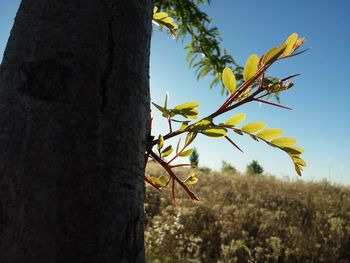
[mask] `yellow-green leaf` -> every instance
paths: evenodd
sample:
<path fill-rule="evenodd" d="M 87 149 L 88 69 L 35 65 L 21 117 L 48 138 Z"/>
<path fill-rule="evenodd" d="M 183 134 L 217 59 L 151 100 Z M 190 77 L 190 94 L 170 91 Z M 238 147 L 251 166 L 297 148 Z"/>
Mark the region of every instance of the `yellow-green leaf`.
<path fill-rule="evenodd" d="M 192 148 L 190 149 L 189 149 L 180 153 L 179 156 L 182 157 L 186 157 L 190 155 L 191 155 L 192 151 L 193 153 L 193 148 Z"/>
<path fill-rule="evenodd" d="M 179 112 L 181 115 L 190 116 L 195 116 L 199 114 L 199 111 L 196 109 L 192 109 L 190 110 L 183 110 Z"/>
<path fill-rule="evenodd" d="M 213 125 L 212 120 L 213 119 L 206 118 L 204 119 L 203 119 L 197 122 L 192 125 L 192 130 L 195 131 L 200 131 L 206 128 L 208 128 Z"/>
<path fill-rule="evenodd" d="M 179 138 L 176 148 L 176 154 L 178 154 L 181 140 L 181 138 Z"/>
<path fill-rule="evenodd" d="M 283 57 L 288 55 L 294 50 L 294 46 L 298 39 L 298 34 L 296 33 L 292 33 L 294 34 L 291 34 L 285 42 L 287 46 L 286 47 L 281 56 Z"/>
<path fill-rule="evenodd" d="M 215 138 L 219 137 L 223 137 L 227 134 L 227 130 L 225 128 L 217 127 L 213 127 L 211 128 L 203 129 L 201 132 L 205 135 L 211 137 L 215 137 Z"/>
<path fill-rule="evenodd" d="M 193 176 L 189 176 L 185 181 L 186 184 L 192 185 L 197 183 L 198 182 L 198 178 Z"/>
<path fill-rule="evenodd" d="M 258 68 L 259 60 L 259 59 L 258 55 L 254 54 L 247 59 L 247 60 L 245 64 L 243 78 L 244 76 L 244 80 L 247 81 L 253 77 L 256 73 Z"/>
<path fill-rule="evenodd" d="M 276 138 L 282 135 L 283 134 L 283 130 L 275 128 L 271 128 L 263 130 L 256 134 L 259 138 L 267 140 L 271 140 Z"/>
<path fill-rule="evenodd" d="M 259 131 L 263 129 L 266 125 L 264 122 L 252 122 L 254 123 L 249 123 L 245 125 L 241 128 L 242 131 L 250 133 L 254 133 Z"/>
<path fill-rule="evenodd" d="M 263 63 L 265 64 L 269 64 L 269 63 L 274 61 L 279 58 L 279 57 L 284 51 L 287 45 L 284 42 L 281 46 L 277 47 L 275 47 L 269 50 L 266 54 L 263 59 Z"/>
<path fill-rule="evenodd" d="M 164 186 L 168 183 L 168 178 L 165 176 L 163 175 L 159 177 L 159 181 L 163 187 Z"/>
<path fill-rule="evenodd" d="M 185 130 L 188 126 L 188 122 L 184 122 L 181 124 L 180 131 L 181 131 Z"/>
<path fill-rule="evenodd" d="M 300 148 L 292 146 L 287 146 L 289 147 L 283 147 L 282 149 L 291 155 L 299 155 L 303 153 L 303 150 Z"/>
<path fill-rule="evenodd" d="M 151 178 L 148 178 L 150 182 L 152 182 L 155 186 L 159 188 L 162 187 L 162 184 L 158 178 L 154 177 L 149 177 Z"/>
<path fill-rule="evenodd" d="M 170 145 L 164 149 L 161 153 L 162 153 L 162 157 L 166 157 L 170 155 L 173 151 L 173 149 L 171 145 Z"/>
<path fill-rule="evenodd" d="M 291 137 L 281 137 L 283 138 L 278 138 L 271 141 L 271 143 L 277 146 L 282 147 L 288 147 L 292 146 L 296 143 L 296 139 Z"/>
<path fill-rule="evenodd" d="M 165 12 L 157 12 L 159 13 L 154 13 L 153 15 L 153 19 L 156 20 L 163 20 L 163 19 L 168 17 L 168 14 Z"/>
<path fill-rule="evenodd" d="M 296 164 L 294 165 L 295 169 L 295 170 L 299 176 L 301 176 L 302 168 Z"/>
<path fill-rule="evenodd" d="M 185 145 L 188 145 L 193 142 L 194 138 L 195 139 L 197 135 L 197 133 L 193 132 L 189 132 L 186 137 L 185 141 Z"/>
<path fill-rule="evenodd" d="M 236 83 L 236 79 L 231 69 L 227 67 L 224 68 L 222 75 L 222 80 L 224 85 L 229 92 L 229 93 L 233 93 L 235 90 L 237 84 Z"/>
<path fill-rule="evenodd" d="M 157 144 L 159 150 L 160 149 L 163 147 L 164 143 L 164 139 L 162 135 L 159 135 L 158 140 L 158 146 Z"/>
<path fill-rule="evenodd" d="M 292 158 L 295 164 L 299 164 L 297 165 L 305 167 L 307 166 L 306 162 L 302 159 L 296 156 L 292 156 Z"/>
<path fill-rule="evenodd" d="M 173 109 L 179 111 L 187 110 L 191 110 L 199 106 L 200 105 L 196 102 L 188 102 L 186 103 L 185 103 L 178 105 Z"/>
<path fill-rule="evenodd" d="M 160 111 L 164 114 L 166 113 L 166 110 L 161 106 L 157 104 L 152 102 L 153 105 Z"/>
<path fill-rule="evenodd" d="M 229 119 L 224 123 L 224 125 L 231 126 L 235 126 L 239 124 L 243 121 L 244 121 L 245 117 L 245 114 L 241 113 L 239 113 L 235 115 Z"/>
<path fill-rule="evenodd" d="M 174 20 L 171 16 L 170 18 L 167 13 L 165 13 L 166 15 L 165 17 L 163 13 L 165 12 L 160 12 L 158 13 L 157 13 L 153 16 L 155 20 L 162 20 L 159 22 L 162 22 L 166 24 L 172 24 Z M 156 17 L 158 18 L 155 18 Z"/>

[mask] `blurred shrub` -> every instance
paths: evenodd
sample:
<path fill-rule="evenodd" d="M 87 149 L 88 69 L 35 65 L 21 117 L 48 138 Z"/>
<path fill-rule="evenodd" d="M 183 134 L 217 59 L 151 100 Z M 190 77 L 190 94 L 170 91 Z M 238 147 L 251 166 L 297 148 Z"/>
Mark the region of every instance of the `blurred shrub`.
<path fill-rule="evenodd" d="M 147 187 L 145 207 L 146 215 L 145 240 L 147 262 L 285 262 L 350 262 L 350 188 L 343 186 L 336 186 L 326 182 L 314 183 L 307 183 L 299 181 L 293 182 L 266 176 L 253 177 L 231 173 L 205 173 L 199 170 L 197 176 L 199 180 L 194 189 L 202 200 L 195 205 L 177 188 L 177 206 L 172 205 L 169 189 L 159 192 Z M 151 165 L 147 173 L 158 174 L 161 170 Z M 185 178 L 190 170 L 182 169 L 177 172 Z"/>
<path fill-rule="evenodd" d="M 263 172 L 264 171 L 262 166 L 255 160 L 252 161 L 252 162 L 247 165 L 247 171 L 246 169 L 247 174 L 253 174 L 251 175 L 258 174 L 262 174 Z"/>
<path fill-rule="evenodd" d="M 222 172 L 228 172 L 237 173 L 237 169 L 229 163 L 225 161 L 222 161 L 221 173 Z"/>

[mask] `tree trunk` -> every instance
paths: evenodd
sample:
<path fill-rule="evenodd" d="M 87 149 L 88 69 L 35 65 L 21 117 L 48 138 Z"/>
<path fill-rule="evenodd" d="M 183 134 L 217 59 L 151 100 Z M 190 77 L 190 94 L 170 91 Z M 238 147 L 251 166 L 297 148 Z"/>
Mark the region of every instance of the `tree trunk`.
<path fill-rule="evenodd" d="M 152 0 L 22 0 L 0 69 L 0 262 L 8 263 L 91 262 L 105 263 L 144 262 L 143 223 L 144 176 L 143 172 L 146 137 L 146 125 L 149 112 L 149 57 L 152 9 Z"/>

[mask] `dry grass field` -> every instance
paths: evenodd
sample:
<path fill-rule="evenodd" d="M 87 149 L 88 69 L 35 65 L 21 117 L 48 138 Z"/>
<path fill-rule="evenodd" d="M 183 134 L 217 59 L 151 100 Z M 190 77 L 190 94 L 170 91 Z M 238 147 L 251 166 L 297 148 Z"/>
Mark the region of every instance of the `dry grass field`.
<path fill-rule="evenodd" d="M 300 181 L 281 180 L 271 176 L 261 175 L 247 175 L 235 173 L 204 172 L 198 171 L 199 182 L 193 188 L 201 200 L 197 203 L 192 203 L 179 187 L 177 190 L 177 202 L 175 207 L 172 203 L 170 190 L 166 189 L 160 192 L 147 186 L 147 193 L 145 205 L 146 219 L 145 239 L 147 258 L 147 262 L 268 262 L 350 262 L 350 188 L 345 186 L 333 185 L 327 182 L 308 183 Z M 147 169 L 147 174 L 154 176 L 164 174 L 162 170 L 151 163 Z M 179 169 L 177 173 L 185 178 L 190 171 L 185 169 Z"/>

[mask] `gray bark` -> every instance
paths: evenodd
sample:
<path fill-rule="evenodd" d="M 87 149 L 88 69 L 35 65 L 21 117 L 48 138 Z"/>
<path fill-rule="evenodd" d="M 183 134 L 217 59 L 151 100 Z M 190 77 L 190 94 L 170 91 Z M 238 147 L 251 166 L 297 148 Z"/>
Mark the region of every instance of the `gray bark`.
<path fill-rule="evenodd" d="M 146 125 L 149 112 L 149 54 L 152 4 L 151 0 L 22 0 L 0 69 L 0 262 L 8 263 L 27 262 L 43 263 L 56 262 L 144 262 L 143 225 L 143 205 L 144 191 L 143 170 L 146 139 Z"/>

